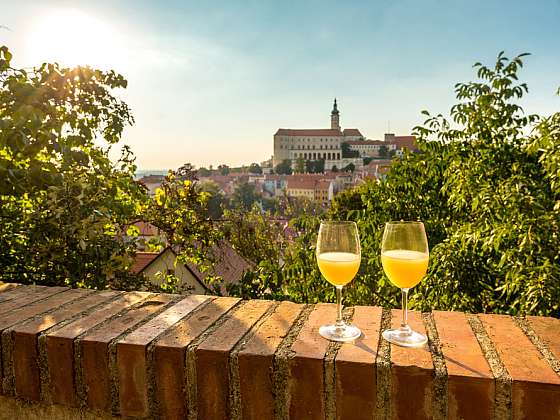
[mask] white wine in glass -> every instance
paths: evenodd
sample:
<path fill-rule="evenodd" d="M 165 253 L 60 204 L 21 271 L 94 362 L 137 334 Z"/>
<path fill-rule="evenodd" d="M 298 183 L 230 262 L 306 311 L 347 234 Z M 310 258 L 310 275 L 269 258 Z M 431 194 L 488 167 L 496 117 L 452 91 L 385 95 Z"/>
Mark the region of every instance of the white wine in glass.
<path fill-rule="evenodd" d="M 411 329 L 407 321 L 407 302 L 409 290 L 420 282 L 426 273 L 428 267 L 429 255 L 428 244 L 423 222 L 414 222 L 401 221 L 386 223 L 381 248 L 381 260 L 384 271 L 391 282 L 402 290 L 402 304 L 403 318 L 400 328 L 384 330 L 382 336 L 391 343 L 406 347 L 421 347 L 428 341 L 426 336 Z"/>
<path fill-rule="evenodd" d="M 320 335 L 329 340 L 344 342 L 353 341 L 361 335 L 361 331 L 355 326 L 346 324 L 342 317 L 342 288 L 353 279 L 358 272 L 361 260 L 361 251 L 357 227 L 354 222 L 345 222 L 325 221 L 321 223 L 318 236 L 316 253 L 319 269 L 327 281 L 336 287 L 337 301 L 337 319 L 335 323 L 321 326 L 319 330 Z"/>

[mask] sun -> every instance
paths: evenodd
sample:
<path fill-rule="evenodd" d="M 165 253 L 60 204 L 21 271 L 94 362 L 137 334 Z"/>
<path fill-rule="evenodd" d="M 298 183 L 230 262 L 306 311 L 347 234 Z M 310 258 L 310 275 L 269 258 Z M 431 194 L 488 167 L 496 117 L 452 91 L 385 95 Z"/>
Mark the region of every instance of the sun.
<path fill-rule="evenodd" d="M 77 10 L 69 10 L 54 11 L 37 19 L 33 24 L 27 40 L 27 52 L 30 58 L 34 63 L 47 62 L 57 62 L 64 66 L 89 65 L 93 67 L 107 68 L 113 67 L 118 57 L 118 52 L 115 47 L 115 32 L 106 22 Z"/>

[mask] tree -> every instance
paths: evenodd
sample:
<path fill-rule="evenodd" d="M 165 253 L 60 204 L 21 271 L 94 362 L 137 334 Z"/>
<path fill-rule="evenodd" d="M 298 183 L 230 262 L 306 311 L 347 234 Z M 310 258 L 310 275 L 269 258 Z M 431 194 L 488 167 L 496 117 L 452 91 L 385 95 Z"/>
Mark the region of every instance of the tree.
<path fill-rule="evenodd" d="M 381 145 L 378 150 L 378 156 L 381 158 L 387 158 L 389 151 L 387 146 L 385 145 Z"/>
<path fill-rule="evenodd" d="M 366 166 L 374 159 L 371 157 L 364 157 L 363 160 L 363 165 Z"/>
<path fill-rule="evenodd" d="M 230 172 L 230 167 L 224 164 L 220 164 L 217 169 L 220 174 L 220 175 L 225 176 L 229 174 Z"/>
<path fill-rule="evenodd" d="M 211 175 L 211 171 L 210 170 L 205 168 L 206 167 L 200 167 L 197 171 L 198 176 L 203 177 L 208 177 Z"/>
<path fill-rule="evenodd" d="M 296 173 L 304 173 L 305 171 L 306 162 L 303 157 L 299 157 L 296 159 L 295 172 Z"/>
<path fill-rule="evenodd" d="M 331 169 L 332 172 L 337 172 L 339 171 L 336 165 L 333 165 Z"/>
<path fill-rule="evenodd" d="M 127 105 L 112 94 L 113 90 L 127 87 L 127 82 L 122 76 L 112 71 L 104 72 L 87 67 L 63 68 L 56 64 L 46 64 L 30 69 L 18 69 L 11 66 L 12 54 L 4 45 L 0 50 L 0 180 L 0 246 L 3 251 L 0 256 L 0 280 L 51 285 L 65 285 L 98 288 L 106 288 L 112 279 L 127 277 L 134 245 L 121 239 L 125 228 L 148 198 L 145 189 L 134 181 L 135 165 L 129 149 L 125 146 L 119 160 L 113 165 L 108 156 L 110 148 L 118 142 L 125 127 L 133 123 L 133 118 Z M 96 145 L 95 138 L 103 138 L 110 146 L 104 149 Z"/>
<path fill-rule="evenodd" d="M 355 170 L 355 165 L 353 163 L 349 163 L 348 165 L 343 168 L 343 171 L 348 172 L 354 172 Z"/>
<path fill-rule="evenodd" d="M 315 162 L 315 172 L 318 173 L 324 173 L 325 165 L 325 161 L 324 159 L 320 159 L 316 161 Z"/>
<path fill-rule="evenodd" d="M 207 180 L 197 184 L 200 191 L 208 194 L 206 209 L 207 207 L 207 217 L 213 220 L 217 220 L 222 217 L 224 208 L 227 206 L 227 200 L 225 196 L 217 183 L 211 180 Z"/>
<path fill-rule="evenodd" d="M 260 197 L 256 192 L 254 184 L 242 183 L 237 186 L 234 191 L 232 198 L 232 203 L 234 207 L 246 211 L 250 210 L 253 205 Z"/>
<path fill-rule="evenodd" d="M 359 151 L 351 149 L 349 144 L 345 142 L 341 143 L 342 158 L 356 158 L 360 156 Z"/>
<path fill-rule="evenodd" d="M 451 122 L 441 114 L 433 115 L 424 110 L 426 121 L 415 129 L 420 153 L 404 153 L 402 160 L 394 162 L 385 180 L 368 182 L 337 195 L 328 214 L 322 217 L 358 222 L 362 248 L 362 264 L 356 278 L 345 290 L 345 301 L 351 304 L 399 305 L 399 292 L 383 274 L 379 256 L 384 223 L 390 220 L 422 220 L 425 224 L 430 245 L 430 266 L 425 279 L 411 291 L 410 306 L 423 311 L 433 309 L 559 316 L 560 310 L 559 260 L 560 238 L 560 112 L 544 117 L 524 114 L 518 102 L 528 90 L 526 85 L 517 81 L 524 54 L 508 60 L 501 52 L 493 67 L 476 64 L 477 81 L 456 84 L 457 104 L 451 108 Z M 266 283 L 268 290 L 295 301 L 308 302 L 333 300 L 335 295 L 327 290 L 313 258 L 318 218 L 307 215 L 292 222 L 298 236 L 285 253 L 283 266 L 260 266 L 248 281 L 252 284 Z M 250 290 L 260 290 L 254 286 Z"/>
<path fill-rule="evenodd" d="M 263 173 L 262 169 L 259 164 L 255 163 L 252 163 L 249 167 L 248 171 L 252 174 L 261 174 Z"/>
<path fill-rule="evenodd" d="M 289 176 L 292 172 L 291 166 L 291 162 L 289 159 L 285 159 L 275 167 L 275 172 L 280 175 L 284 174 Z"/>

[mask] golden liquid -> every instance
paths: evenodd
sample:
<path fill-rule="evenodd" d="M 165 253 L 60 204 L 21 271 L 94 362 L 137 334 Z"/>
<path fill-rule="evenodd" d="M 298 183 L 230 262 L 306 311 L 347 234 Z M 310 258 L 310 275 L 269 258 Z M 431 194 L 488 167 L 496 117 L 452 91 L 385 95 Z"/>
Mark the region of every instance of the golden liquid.
<path fill-rule="evenodd" d="M 361 259 L 360 255 L 346 252 L 325 252 L 327 253 L 322 253 L 317 256 L 318 265 L 321 272 L 328 282 L 336 286 L 342 286 L 350 282 L 357 273 L 359 268 Z"/>
<path fill-rule="evenodd" d="M 418 284 L 426 273 L 428 266 L 429 255 L 418 251 L 402 250 L 391 250 L 381 253 L 381 259 L 385 273 L 391 282 L 396 286 L 400 288 L 411 288 Z"/>

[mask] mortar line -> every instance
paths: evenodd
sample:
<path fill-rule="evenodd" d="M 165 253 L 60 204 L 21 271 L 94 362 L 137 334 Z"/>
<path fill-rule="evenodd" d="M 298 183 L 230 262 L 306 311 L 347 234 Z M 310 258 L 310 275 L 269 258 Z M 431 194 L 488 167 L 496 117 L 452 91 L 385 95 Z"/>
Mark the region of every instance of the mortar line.
<path fill-rule="evenodd" d="M 386 329 L 391 329 L 392 314 L 391 309 L 383 308 L 380 325 L 378 346 L 376 358 L 376 409 L 373 418 L 386 419 L 391 418 L 391 397 L 392 389 L 391 366 L 391 347 L 389 342 L 382 337 L 382 332 Z"/>
<path fill-rule="evenodd" d="M 275 352 L 273 360 L 273 383 L 274 411 L 275 419 L 283 420 L 289 417 L 290 394 L 288 380 L 290 375 L 289 366 L 290 359 L 294 358 L 294 352 L 290 349 L 315 307 L 313 304 L 307 304 L 302 310 L 283 339 Z"/>
<path fill-rule="evenodd" d="M 111 411 L 113 415 L 118 415 L 120 411 L 119 380 L 116 351 L 116 343 L 134 330 L 145 324 L 181 300 L 181 295 L 172 298 L 168 303 L 162 305 L 152 313 L 147 316 L 134 325 L 124 331 L 116 337 L 107 343 L 108 353 L 108 361 L 110 385 L 111 405 Z"/>
<path fill-rule="evenodd" d="M 247 343 L 256 333 L 260 327 L 277 309 L 281 302 L 275 301 L 265 312 L 249 329 L 236 344 L 230 353 L 229 358 L 229 397 L 228 401 L 229 405 L 229 418 L 239 420 L 242 418 L 241 396 L 238 356 L 240 351 L 245 347 Z"/>
<path fill-rule="evenodd" d="M 173 327 L 182 322 L 186 321 L 195 316 L 212 302 L 218 298 L 214 296 L 212 296 L 204 302 L 203 302 L 195 308 L 186 316 L 177 321 L 155 337 L 149 342 L 146 348 L 146 366 L 147 370 L 146 374 L 148 386 L 148 391 L 147 389 L 149 414 L 151 418 L 159 418 L 159 405 L 156 396 L 154 356 L 154 350 L 158 340 L 169 332 Z"/>
<path fill-rule="evenodd" d="M 539 351 L 545 359 L 551 368 L 560 376 L 560 362 L 554 355 L 545 342 L 539 337 L 530 324 L 524 316 L 519 317 L 513 317 L 514 321 L 523 332 L 529 339 L 533 344 Z"/>
<path fill-rule="evenodd" d="M 223 314 L 204 331 L 198 336 L 186 347 L 185 354 L 185 363 L 184 392 L 187 412 L 186 419 L 194 420 L 198 418 L 197 396 L 197 381 L 196 358 L 196 351 L 199 345 L 208 337 L 212 334 L 223 324 L 238 312 L 248 301 L 244 300 L 240 300 Z"/>
<path fill-rule="evenodd" d="M 432 392 L 432 415 L 435 420 L 443 420 L 447 418 L 448 408 L 448 374 L 444 355 L 443 354 L 441 344 L 434 317 L 432 313 L 422 313 L 422 317 L 428 338 L 428 345 L 434 367 L 434 378 Z"/>
<path fill-rule="evenodd" d="M 330 341 L 324 356 L 323 365 L 324 400 L 324 409 L 326 420 L 335 420 L 337 411 L 336 408 L 336 375 L 335 360 L 339 350 L 344 343 L 334 341 Z M 347 324 L 351 322 L 354 316 L 355 308 L 353 307 L 344 307 L 343 312 L 343 319 Z"/>
<path fill-rule="evenodd" d="M 16 394 L 15 385 L 15 373 L 13 363 L 14 337 L 14 328 L 16 327 L 38 319 L 43 316 L 48 315 L 58 310 L 88 297 L 92 292 L 88 290 L 88 293 L 84 293 L 83 296 L 79 296 L 55 307 L 34 315 L 21 321 L 18 321 L 5 328 L 1 331 L 2 363 L 3 374 L 2 383 L 2 388 L 5 395 L 9 396 L 13 396 Z M 66 289 L 48 296 L 44 299 L 30 303 L 32 304 L 37 303 L 61 293 L 68 292 L 73 289 Z M 37 345 L 37 352 L 39 356 L 39 349 Z"/>
<path fill-rule="evenodd" d="M 495 380 L 495 395 L 494 418 L 501 419 L 512 419 L 512 379 L 501 359 L 496 349 L 477 314 L 466 314 L 467 320 L 473 331 L 481 348 L 483 354 L 489 365 Z"/>

